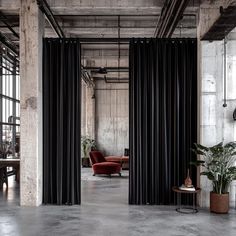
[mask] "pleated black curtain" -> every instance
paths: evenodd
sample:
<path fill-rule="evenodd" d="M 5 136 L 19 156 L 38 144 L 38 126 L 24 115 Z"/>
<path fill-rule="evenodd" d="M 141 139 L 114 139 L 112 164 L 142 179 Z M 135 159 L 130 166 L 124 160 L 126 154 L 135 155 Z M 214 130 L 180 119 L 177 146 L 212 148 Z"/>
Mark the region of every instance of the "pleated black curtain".
<path fill-rule="evenodd" d="M 46 204 L 80 204 L 80 128 L 80 85 L 81 81 L 80 76 L 80 44 L 78 40 L 74 39 L 44 39 L 43 52 L 43 202 Z"/>
<path fill-rule="evenodd" d="M 196 169 L 188 165 L 193 156 L 191 148 L 197 140 L 197 43 L 195 39 L 132 39 L 130 43 L 130 153 L 130 167 L 129 204 L 173 204 L 175 201 L 171 186 L 177 186 L 181 185 L 186 177 L 188 168 L 190 168 L 191 178 L 196 185 Z"/>

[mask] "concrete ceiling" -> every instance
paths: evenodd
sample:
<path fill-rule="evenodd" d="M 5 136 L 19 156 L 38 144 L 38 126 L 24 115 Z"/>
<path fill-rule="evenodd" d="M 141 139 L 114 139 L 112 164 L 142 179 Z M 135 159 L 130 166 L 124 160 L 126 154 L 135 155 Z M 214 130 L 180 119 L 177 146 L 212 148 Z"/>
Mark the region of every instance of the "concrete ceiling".
<path fill-rule="evenodd" d="M 156 26 L 164 4 L 164 0 L 119 0 L 115 1 L 105 0 L 79 0 L 47 0 L 48 3 L 52 11 L 67 37 L 117 37 L 118 33 L 118 15 L 120 15 L 120 35 L 125 38 L 130 37 L 153 37 Z M 196 13 L 199 5 L 198 1 L 191 1 L 186 10 L 183 18 L 179 23 L 173 37 L 186 37 L 196 37 Z M 19 32 L 19 18 L 18 16 L 20 4 L 20 0 L 0 0 L 0 10 L 7 18 L 10 24 L 16 32 Z M 55 31 L 46 22 L 45 37 L 56 37 Z M 15 41 L 8 29 L 1 23 L 0 27 L 1 31 Z"/>
<path fill-rule="evenodd" d="M 47 0 L 48 3 L 56 19 L 67 37 L 92 38 L 118 38 L 118 16 L 120 16 L 120 38 L 143 37 L 153 37 L 165 0 L 159 0 L 98 0 Z M 104 66 L 118 67 L 118 48 L 117 44 L 106 44 L 88 44 L 83 45 L 83 54 L 82 54 L 84 65 L 97 67 Z M 199 7 L 199 1 L 195 0 L 190 0 L 189 5 L 185 11 L 183 18 L 179 23 L 174 32 L 173 37 L 196 37 L 197 33 L 196 27 L 197 25 L 197 19 L 196 15 Z M 0 11 L 6 16 L 8 24 L 19 34 L 19 16 L 20 0 L 0 0 Z M 120 62 L 120 66 L 128 67 L 128 45 L 121 45 Z M 0 21 L 0 31 L 6 35 L 11 41 L 17 45 L 19 44 L 19 39 L 12 34 L 3 22 Z M 45 37 L 57 37 L 54 31 L 46 20 Z"/>

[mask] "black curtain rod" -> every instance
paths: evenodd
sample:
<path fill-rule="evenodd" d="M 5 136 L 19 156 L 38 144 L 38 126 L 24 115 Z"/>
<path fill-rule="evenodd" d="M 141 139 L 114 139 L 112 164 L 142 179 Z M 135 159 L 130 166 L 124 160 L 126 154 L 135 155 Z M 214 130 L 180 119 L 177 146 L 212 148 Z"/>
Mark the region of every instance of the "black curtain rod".
<path fill-rule="evenodd" d="M 47 40 L 73 40 L 77 41 L 78 40 L 81 44 L 88 43 L 119 43 L 117 42 L 125 43 L 129 43 L 130 40 L 138 41 L 139 40 L 164 40 L 169 41 L 192 40 L 198 40 L 195 38 L 159 38 L 152 38 L 154 37 L 148 38 L 119 38 L 121 39 L 117 38 L 80 38 L 73 37 L 69 38 L 44 38 Z"/>
<path fill-rule="evenodd" d="M 77 40 L 81 43 L 86 43 L 103 42 L 119 42 L 117 41 L 124 42 L 130 42 L 128 41 L 132 38 L 119 38 L 121 39 L 115 38 L 83 38 L 71 37 L 69 38 L 44 38 L 47 40 L 74 40 L 78 41 Z"/>
<path fill-rule="evenodd" d="M 117 18 L 117 16 L 126 17 L 146 17 L 150 16 L 151 18 L 151 16 L 155 17 L 156 16 L 160 16 L 160 14 L 141 14 L 143 15 L 139 14 L 95 14 L 91 15 L 81 14 L 75 14 L 71 15 L 65 14 L 54 14 L 55 17 L 112 17 Z M 194 14 L 193 14 L 191 15 L 196 15 Z"/>

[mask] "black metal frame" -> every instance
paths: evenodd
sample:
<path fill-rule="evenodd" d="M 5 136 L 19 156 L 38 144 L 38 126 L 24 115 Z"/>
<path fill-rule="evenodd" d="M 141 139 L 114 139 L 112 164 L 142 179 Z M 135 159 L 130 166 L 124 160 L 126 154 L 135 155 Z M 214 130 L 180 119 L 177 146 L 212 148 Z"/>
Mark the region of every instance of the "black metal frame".
<path fill-rule="evenodd" d="M 2 21 L 8 29 L 12 32 L 15 37 L 19 39 L 20 38 L 18 33 L 13 29 L 11 25 L 7 22 L 8 18 L 1 12 L 0 13 L 0 21 Z"/>
<path fill-rule="evenodd" d="M 18 48 L 10 41 L 12 40 L 9 40 L 1 31 L 0 34 L 0 42 L 2 43 L 16 55 L 18 56 L 19 55 Z"/>
<path fill-rule="evenodd" d="M 177 196 L 177 206 L 176 211 L 180 213 L 189 214 L 197 213 L 198 211 L 196 203 L 197 193 L 197 192 L 192 193 L 190 192 L 192 196 L 192 206 L 182 206 L 181 199 L 182 194 L 187 194 L 186 192 L 184 193 L 180 192 L 176 192 Z"/>
<path fill-rule="evenodd" d="M 17 104 L 20 104 L 20 100 L 16 98 L 17 84 L 16 80 L 19 75 L 18 70 L 19 72 L 19 63 L 17 55 L 11 54 L 5 49 L 4 49 L 6 45 L 0 44 L 0 102 L 0 144 L 10 141 L 6 139 L 6 135 L 11 135 L 11 141 L 10 139 L 11 148 L 11 152 L 14 157 L 15 155 L 15 148 L 17 132 L 17 127 L 21 126 L 18 122 L 17 124 L 16 121 L 21 119 L 17 115 Z M 20 86 L 20 81 L 18 81 L 18 86 Z M 5 85 L 5 90 L 3 84 L 3 80 Z M 9 82 L 11 78 L 11 83 Z M 4 133 L 4 128 L 6 129 Z M 3 109 L 5 106 L 5 110 Z M 3 138 L 5 135 L 5 139 Z M 19 105 L 18 108 L 19 110 Z M 4 115 L 4 120 L 3 118 Z"/>
<path fill-rule="evenodd" d="M 45 15 L 49 23 L 52 27 L 60 39 L 61 38 L 65 38 L 65 35 L 62 29 L 57 21 L 54 16 L 46 0 L 37 0 L 37 5 L 38 3 L 39 8 Z"/>

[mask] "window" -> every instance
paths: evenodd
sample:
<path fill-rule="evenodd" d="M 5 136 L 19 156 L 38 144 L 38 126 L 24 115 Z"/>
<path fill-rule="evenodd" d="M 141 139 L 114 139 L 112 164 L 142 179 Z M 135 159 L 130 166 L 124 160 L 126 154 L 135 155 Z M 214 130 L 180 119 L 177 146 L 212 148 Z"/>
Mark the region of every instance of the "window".
<path fill-rule="evenodd" d="M 3 148 L 3 143 L 7 150 L 7 155 L 17 156 L 19 152 L 20 138 L 20 85 L 19 66 L 19 62 L 18 58 L 2 45 L 0 45 L 0 140 L 1 148 Z M 2 149 L 1 154 L 2 156 Z"/>

